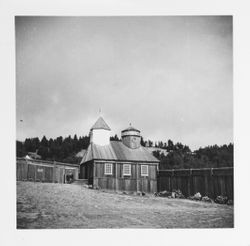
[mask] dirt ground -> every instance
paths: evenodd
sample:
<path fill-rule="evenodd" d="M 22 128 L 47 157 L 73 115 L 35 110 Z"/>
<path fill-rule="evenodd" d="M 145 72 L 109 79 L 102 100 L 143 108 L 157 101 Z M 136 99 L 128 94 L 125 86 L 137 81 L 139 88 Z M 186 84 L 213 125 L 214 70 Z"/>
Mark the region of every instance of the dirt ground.
<path fill-rule="evenodd" d="M 184 199 L 173 199 L 149 196 L 141 196 L 119 194 L 88 189 L 82 186 L 70 184 L 53 184 L 47 183 L 17 182 L 17 229 L 46 228 L 233 228 L 233 206 L 214 204 L 192 201 Z"/>

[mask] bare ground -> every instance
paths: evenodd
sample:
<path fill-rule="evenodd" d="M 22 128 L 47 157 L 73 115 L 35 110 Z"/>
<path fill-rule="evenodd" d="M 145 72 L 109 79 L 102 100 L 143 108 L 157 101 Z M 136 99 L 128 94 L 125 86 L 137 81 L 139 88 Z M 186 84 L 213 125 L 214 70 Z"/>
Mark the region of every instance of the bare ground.
<path fill-rule="evenodd" d="M 149 196 L 141 197 L 139 196 L 119 194 L 88 189 L 78 185 L 67 184 L 34 183 L 32 182 L 17 182 L 17 229 L 50 228 L 233 228 L 233 206 L 197 202 L 184 199 L 172 199 Z"/>

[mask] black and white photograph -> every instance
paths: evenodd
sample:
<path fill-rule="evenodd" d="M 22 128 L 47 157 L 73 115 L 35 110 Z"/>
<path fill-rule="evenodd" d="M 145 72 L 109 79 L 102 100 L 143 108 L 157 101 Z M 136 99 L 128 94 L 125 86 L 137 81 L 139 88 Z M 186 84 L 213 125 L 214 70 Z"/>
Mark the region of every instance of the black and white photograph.
<path fill-rule="evenodd" d="M 204 245 L 250 246 L 248 225 L 250 220 L 249 177 L 250 170 L 249 157 L 250 116 L 248 112 L 249 98 L 250 22 L 248 3 L 243 0 L 216 1 L 120 0 L 21 0 L 2 0 L 0 4 L 0 51 L 1 165 L 1 204 L 0 245 L 37 246 L 60 245 L 126 246 L 130 245 L 155 246 L 169 245 L 174 246 Z"/>
<path fill-rule="evenodd" d="M 228 15 L 199 16 L 15 16 L 16 90 L 16 229 L 46 229 L 159 228 L 234 228 L 234 149 L 233 126 L 233 16 Z"/>

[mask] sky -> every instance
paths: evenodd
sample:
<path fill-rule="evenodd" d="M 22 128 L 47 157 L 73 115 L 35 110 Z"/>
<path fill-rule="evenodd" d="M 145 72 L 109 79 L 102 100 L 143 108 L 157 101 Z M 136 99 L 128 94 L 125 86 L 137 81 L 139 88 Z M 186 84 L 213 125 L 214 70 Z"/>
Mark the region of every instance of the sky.
<path fill-rule="evenodd" d="M 131 124 L 141 131 L 143 138 L 155 141 L 167 141 L 168 139 L 188 145 L 193 150 L 202 147 L 216 144 L 221 145 L 233 142 L 233 81 L 232 16 L 193 16 L 87 17 L 23 17 L 15 18 L 16 42 L 16 138 L 22 141 L 26 138 L 37 137 L 41 138 L 45 135 L 48 139 L 60 136 L 88 135 L 90 128 L 101 114 L 111 129 L 111 134 L 120 136 L 120 132 Z"/>

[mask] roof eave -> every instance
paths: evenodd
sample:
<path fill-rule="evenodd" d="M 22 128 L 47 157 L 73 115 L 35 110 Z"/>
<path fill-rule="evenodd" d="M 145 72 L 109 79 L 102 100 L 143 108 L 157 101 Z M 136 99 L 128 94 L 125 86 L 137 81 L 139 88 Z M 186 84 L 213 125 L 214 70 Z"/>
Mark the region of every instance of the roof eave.
<path fill-rule="evenodd" d="M 156 161 L 141 160 L 126 160 L 118 159 L 120 160 L 114 159 L 101 159 L 95 158 L 91 160 L 96 161 L 108 161 L 123 162 L 129 162 L 144 163 L 156 163 L 154 164 L 161 162 L 157 160 L 158 161 L 154 160 Z"/>

